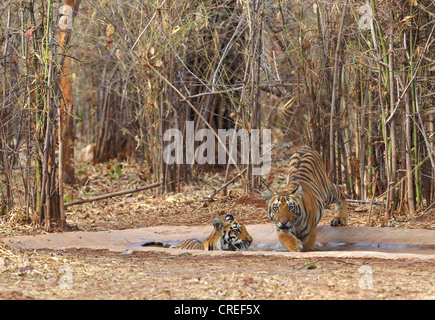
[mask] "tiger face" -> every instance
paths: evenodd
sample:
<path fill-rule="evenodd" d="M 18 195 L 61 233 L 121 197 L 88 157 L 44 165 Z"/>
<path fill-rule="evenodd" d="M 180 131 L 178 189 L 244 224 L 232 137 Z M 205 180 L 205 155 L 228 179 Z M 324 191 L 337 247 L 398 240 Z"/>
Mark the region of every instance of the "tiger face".
<path fill-rule="evenodd" d="M 209 241 L 214 239 L 213 244 L 215 246 L 214 250 L 222 250 L 231 251 L 248 250 L 253 240 L 253 239 L 246 229 L 244 225 L 237 222 L 232 215 L 228 214 L 225 218 L 225 221 L 217 216 L 213 216 L 212 222 L 215 229 L 215 236 L 211 235 Z"/>
<path fill-rule="evenodd" d="M 212 221 L 214 228 L 210 235 L 202 242 L 196 239 L 187 239 L 178 244 L 174 245 L 165 244 L 161 242 L 147 242 L 141 245 L 143 246 L 156 246 L 169 248 L 186 249 L 209 250 L 222 250 L 231 251 L 248 250 L 253 240 L 251 236 L 244 225 L 236 221 L 232 215 L 227 214 L 224 221 L 217 216 L 213 217 Z"/>
<path fill-rule="evenodd" d="M 299 203 L 302 197 L 301 193 L 302 189 L 302 185 L 298 185 L 291 192 L 274 195 L 267 188 L 264 192 L 264 195 L 268 203 L 268 214 L 270 219 L 276 226 L 278 230 L 284 233 L 295 233 L 294 224 L 293 224 L 301 215 L 301 211 Z"/>

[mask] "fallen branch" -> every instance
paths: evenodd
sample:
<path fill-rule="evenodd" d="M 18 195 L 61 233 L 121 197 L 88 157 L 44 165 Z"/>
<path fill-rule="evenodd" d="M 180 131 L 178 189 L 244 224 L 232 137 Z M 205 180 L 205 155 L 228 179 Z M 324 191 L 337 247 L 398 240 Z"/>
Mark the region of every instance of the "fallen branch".
<path fill-rule="evenodd" d="M 117 196 L 134 193 L 157 187 L 161 185 L 161 182 L 157 182 L 152 184 L 134 189 L 132 189 L 111 193 L 85 199 L 69 202 L 64 203 L 64 207 L 67 207 L 80 204 L 101 200 L 114 197 Z"/>
<path fill-rule="evenodd" d="M 360 200 L 346 199 L 347 202 L 354 203 L 368 204 L 381 205 L 386 205 L 385 203 L 381 202 L 372 202 L 372 200 L 368 201 L 370 200 Z"/>

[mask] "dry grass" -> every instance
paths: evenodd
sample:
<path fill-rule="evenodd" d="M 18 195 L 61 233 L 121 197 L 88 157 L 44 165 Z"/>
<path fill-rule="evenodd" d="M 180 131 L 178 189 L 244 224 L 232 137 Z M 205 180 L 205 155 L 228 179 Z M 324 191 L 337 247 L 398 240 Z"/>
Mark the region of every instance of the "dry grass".
<path fill-rule="evenodd" d="M 347 259 L 343 260 L 328 258 L 310 262 L 317 267 L 310 270 L 304 267 L 307 261 L 282 257 L 232 255 L 228 256 L 194 255 L 187 254 L 169 255 L 163 251 L 155 252 L 134 252 L 129 255 L 101 250 L 97 251 L 77 250 L 32 253 L 11 249 L 4 245 L 0 245 L 1 258 L 0 263 L 0 299 L 175 299 L 382 299 L 434 299 L 433 263 L 422 262 L 368 259 Z M 360 287 L 361 272 L 359 271 L 362 266 L 369 266 L 373 274 L 373 288 L 364 289 Z"/>

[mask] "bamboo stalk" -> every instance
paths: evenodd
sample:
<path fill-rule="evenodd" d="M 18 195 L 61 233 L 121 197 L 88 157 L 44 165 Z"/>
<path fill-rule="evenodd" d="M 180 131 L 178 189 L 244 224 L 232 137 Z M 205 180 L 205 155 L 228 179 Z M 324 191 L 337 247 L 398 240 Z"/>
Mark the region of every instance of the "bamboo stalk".
<path fill-rule="evenodd" d="M 228 156 L 234 161 L 234 165 L 237 171 L 240 173 L 241 171 L 237 164 L 235 159 L 232 159 L 232 156 L 228 150 L 228 149 L 216 132 L 211 126 L 209 123 L 197 109 L 173 84 L 169 82 L 167 78 L 163 76 L 160 72 L 153 67 L 148 61 L 144 60 L 144 62 L 152 71 L 178 94 L 190 107 L 206 125 L 212 132 L 213 134 L 216 138 L 218 142 L 225 150 Z M 242 178 L 244 180 L 243 175 Z"/>
<path fill-rule="evenodd" d="M 337 99 L 336 95 L 339 69 L 339 64 L 342 38 L 343 32 L 344 22 L 347 12 L 347 3 L 345 3 L 342 13 L 341 18 L 335 53 L 334 60 L 333 82 L 332 87 L 331 107 L 330 118 L 329 146 L 329 172 L 331 176 L 332 181 L 335 182 L 335 132 L 334 125 L 336 114 L 336 103 Z"/>
<path fill-rule="evenodd" d="M 410 73 L 413 74 L 415 66 L 414 63 L 414 45 L 413 28 L 411 23 L 410 27 L 409 38 L 409 55 Z M 414 171 L 415 188 L 416 204 L 418 207 L 421 202 L 421 196 L 420 175 L 420 171 L 416 168 Z M 415 164 L 418 163 L 419 154 L 418 149 L 419 151 L 418 144 L 418 133 L 416 123 L 414 120 L 413 125 L 413 138 L 414 160 Z M 410 83 L 411 103 L 413 115 L 416 113 L 416 108 L 415 101 L 416 101 L 414 80 L 411 80 Z M 414 15 L 413 14 L 413 6 L 410 6 L 410 16 Z"/>
<path fill-rule="evenodd" d="M 359 159 L 360 163 L 359 171 L 360 177 L 360 194 L 361 200 L 365 200 L 367 192 L 366 184 L 365 165 L 365 150 L 366 146 L 365 135 L 366 128 L 367 108 L 367 103 L 369 95 L 369 90 L 367 89 L 369 86 L 369 80 L 372 73 L 372 69 L 369 69 L 368 77 L 366 85 L 366 90 L 364 94 L 362 109 L 361 126 L 359 135 L 360 139 L 360 155 Z"/>
<path fill-rule="evenodd" d="M 396 122 L 394 117 L 390 124 L 390 141 L 391 155 L 390 159 L 391 163 L 391 182 L 393 185 L 396 184 L 397 178 L 397 152 L 396 129 Z M 394 74 L 393 67 L 394 69 L 393 50 L 393 32 L 391 32 L 389 39 L 389 51 L 388 55 L 389 65 L 389 85 L 390 93 L 389 91 L 390 105 L 390 111 L 393 112 L 395 103 L 394 80 Z M 395 188 L 391 188 L 389 197 L 390 201 L 394 201 L 396 196 L 395 193 Z M 391 209 L 392 210 L 396 209 L 394 205 Z"/>
<path fill-rule="evenodd" d="M 415 214 L 415 204 L 413 186 L 414 186 L 412 164 L 412 154 L 411 156 L 412 148 L 412 132 L 411 134 L 412 123 L 409 97 L 409 93 L 407 92 L 404 99 L 405 105 L 405 135 L 406 139 L 405 146 L 406 171 L 407 191 L 407 197 L 408 209 L 410 214 Z"/>

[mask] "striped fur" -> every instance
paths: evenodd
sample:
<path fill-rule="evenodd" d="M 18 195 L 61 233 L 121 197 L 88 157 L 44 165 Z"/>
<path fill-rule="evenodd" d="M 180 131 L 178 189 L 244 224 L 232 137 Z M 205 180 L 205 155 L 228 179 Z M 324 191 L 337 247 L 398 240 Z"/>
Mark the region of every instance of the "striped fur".
<path fill-rule="evenodd" d="M 141 245 L 143 246 L 162 246 L 168 248 L 204 250 L 219 250 L 232 251 L 247 250 L 252 242 L 253 239 L 247 231 L 245 226 L 235 221 L 232 215 L 229 214 L 225 216 L 225 221 L 217 216 L 213 217 L 212 221 L 214 229 L 210 235 L 202 242 L 196 239 L 187 239 L 176 245 L 171 245 L 160 242 L 148 242 Z"/>
<path fill-rule="evenodd" d="M 282 190 L 276 194 L 272 194 L 269 190 L 265 190 L 264 194 L 268 202 L 268 213 L 271 220 L 276 226 L 280 242 L 290 251 L 312 250 L 315 242 L 316 234 L 316 226 L 320 220 L 324 211 L 325 205 L 335 204 L 335 214 L 331 222 L 332 226 L 347 225 L 348 215 L 345 199 L 339 187 L 332 183 L 327 176 L 325 167 L 321 157 L 317 152 L 307 147 L 303 147 L 290 158 L 290 169 L 287 178 L 287 186 Z"/>

